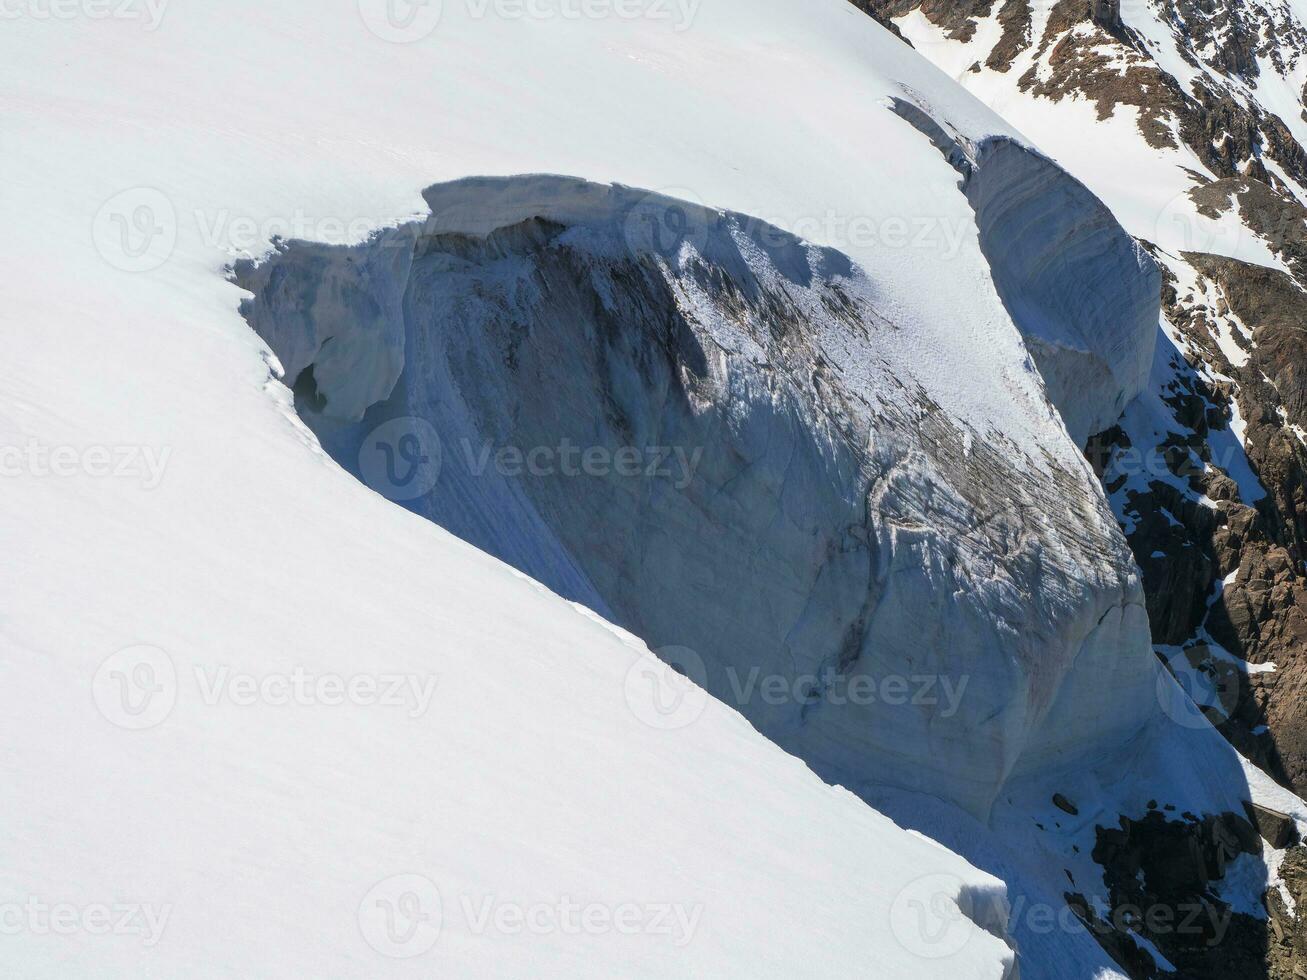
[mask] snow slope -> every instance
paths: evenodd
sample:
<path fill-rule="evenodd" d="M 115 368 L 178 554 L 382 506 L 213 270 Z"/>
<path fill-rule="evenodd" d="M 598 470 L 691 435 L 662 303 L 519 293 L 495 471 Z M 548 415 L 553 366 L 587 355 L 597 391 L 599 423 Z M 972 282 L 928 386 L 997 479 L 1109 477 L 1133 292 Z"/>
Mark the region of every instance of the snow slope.
<path fill-rule="evenodd" d="M 1108 118 L 1101 118 L 1095 101 L 1075 92 L 1057 101 L 1021 88 L 1021 79 L 1032 70 L 1041 81 L 1057 77 L 1040 42 L 1048 25 L 1052 3 L 1033 3 L 1031 27 L 1024 47 L 1007 70 L 999 71 L 985 64 L 999 32 L 997 10 L 979 24 L 974 37 L 964 43 L 950 37 L 917 9 L 895 22 L 917 50 L 978 97 L 1096 193 L 1131 234 L 1176 255 L 1184 251 L 1209 252 L 1277 268 L 1282 264 L 1266 243 L 1243 227 L 1236 216 L 1212 217 L 1201 212 L 1187 195 L 1196 174 L 1210 180 L 1218 176 L 1181 138 L 1168 147 L 1152 146 L 1142 138 L 1138 122 L 1140 110 L 1131 104 L 1116 105 Z M 1255 87 L 1206 69 L 1208 83 L 1234 86 L 1243 99 L 1274 110 L 1299 140 L 1307 139 L 1307 122 L 1302 118 L 1301 95 L 1307 76 L 1307 61 L 1297 58 L 1294 40 L 1284 38 L 1282 56 L 1293 60 L 1293 68 L 1283 73 L 1268 66 Z M 1121 5 L 1124 24 L 1144 40 L 1146 56 L 1192 91 L 1192 81 L 1203 73 L 1180 55 L 1169 18 L 1176 0 L 1145 0 Z M 1266 15 L 1306 21 L 1294 4 L 1265 4 Z M 1091 27 L 1079 24 L 1072 34 L 1087 35 Z M 1106 58 L 1119 59 L 1117 50 L 1106 50 Z M 1125 71 L 1125 64 L 1113 62 L 1117 70 Z"/>
<path fill-rule="evenodd" d="M 369 229 L 412 213 L 432 179 L 530 167 L 666 187 L 689 181 L 704 198 L 761 211 L 869 210 L 885 203 L 845 178 L 861 152 L 800 143 L 778 153 L 783 113 L 816 108 L 812 126 L 888 116 L 839 83 L 868 73 L 871 28 L 832 1 L 806 29 L 780 4 L 748 5 L 750 31 L 737 32 L 744 4 L 704 6 L 693 33 L 625 22 L 461 22 L 454 7 L 427 42 L 400 47 L 370 35 L 353 4 L 232 4 L 170 8 L 154 32 L 138 21 L 21 17 L 3 24 L 3 111 L 7 356 L 0 371 L 0 411 L 7 454 L 0 707 L 8 721 L 3 798 L 4 970 L 14 976 L 488 976 L 853 976 L 871 964 L 891 975 L 1001 977 L 1012 954 L 984 931 L 945 957 L 923 961 L 892 930 L 895 895 L 925 873 L 940 874 L 958 896 L 984 894 L 995 882 L 819 781 L 730 712 L 712 707 L 685 732 L 650 728 L 627 703 L 628 672 L 658 669 L 636 645 L 436 528 L 373 495 L 315 450 L 237 309 L 240 294 L 221 277 L 233 245 L 258 249 L 277 230 L 330 238 L 357 218 Z M 367 678 L 437 679 L 428 709 L 369 703 Z M 896 139 L 904 159 L 877 165 L 880 177 L 948 166 L 897 121 L 875 137 Z M 600 908 L 591 935 L 546 910 L 540 935 L 512 917 L 567 901 Z M 329 688 L 280 704 L 297 671 L 363 682 L 352 705 Z M 156 726 L 138 732 L 119 695 L 144 696 L 161 685 L 143 720 L 177 702 Z M 738 110 L 762 63 L 773 77 L 768 99 Z M 101 905 L 148 909 L 102 936 Z M 272 685 L 250 703 L 224 680 L 243 673 Z M 626 903 L 637 906 L 636 936 L 602 924 Z M 658 931 L 681 920 L 648 911 L 658 904 L 684 910 L 694 936 Z M 166 229 L 141 256 L 132 236 L 158 220 Z M 429 950 L 431 918 L 435 892 L 443 899 L 443 927 Z M 62 447 L 76 462 L 48 470 L 44 452 Z M 818 77 L 809 75 L 814 50 L 834 55 Z M 103 476 L 99 446 L 115 461 Z"/>
<path fill-rule="evenodd" d="M 1153 664 L 1122 543 L 995 287 L 972 211 L 949 161 L 890 105 L 905 97 L 973 144 L 1015 135 L 996 117 L 842 1 L 730 0 L 597 18 L 531 15 L 445 2 L 438 23 L 383 24 L 374 4 L 232 1 L 219 6 L 123 7 L 109 17 L 21 8 L 0 33 L 7 355 L 0 367 L 0 433 L 6 452 L 0 710 L 10 722 L 3 789 L 5 967 L 23 976 L 853 976 L 1002 977 L 1012 964 L 994 879 L 826 785 L 714 701 L 694 724 L 668 731 L 658 708 L 693 698 L 634 640 L 366 489 L 332 462 L 296 416 L 222 269 L 276 235 L 353 244 L 422 210 L 421 188 L 477 174 L 554 173 L 642 188 L 763 219 L 845 253 L 869 274 L 876 312 L 899 328 L 893 353 L 944 416 L 1011 454 L 1011 470 L 1033 485 L 1053 471 L 1086 474 L 1084 535 L 1103 561 L 1078 580 L 1067 550 L 1047 597 L 1064 603 L 1066 634 L 975 665 L 977 687 L 1006 702 L 1017 747 L 993 767 L 1043 794 L 1050 771 L 1117 742 L 1126 763 L 1188 751 L 1159 736 Z M 1238 806 L 1237 760 L 1215 753 L 1200 777 L 1174 791 L 1200 808 Z M 1078 976 L 1107 962 L 1089 937 L 1045 938 L 1035 976 Z M 980 923 L 956 943 L 923 945 L 915 902 L 957 924 L 959 906 Z M 156 929 L 102 928 L 100 907 L 130 904 Z M 958 842 L 1002 865 L 1020 844 L 958 833 Z M 897 241 L 890 227 L 917 218 L 936 231 L 920 249 Z M 1119 667 L 1122 686 L 1090 695 L 1094 662 Z M 914 528 L 902 528 L 903 554 L 914 555 Z"/>

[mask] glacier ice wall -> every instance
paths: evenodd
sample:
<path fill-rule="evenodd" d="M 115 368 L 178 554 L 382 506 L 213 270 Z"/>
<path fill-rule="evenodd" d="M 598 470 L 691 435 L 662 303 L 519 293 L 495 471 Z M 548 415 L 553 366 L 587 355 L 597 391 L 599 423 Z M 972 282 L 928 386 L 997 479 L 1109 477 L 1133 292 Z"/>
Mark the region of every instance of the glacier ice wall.
<path fill-rule="evenodd" d="M 1085 187 L 1046 158 L 1011 139 L 988 140 L 981 147 L 965 191 L 976 212 L 982 248 L 991 265 L 997 289 L 1035 358 L 1049 391 L 1077 445 L 1084 445 L 1090 436 L 1111 427 L 1147 383 L 1160 315 L 1161 275 L 1153 260 L 1122 228 L 1108 209 Z"/>
<path fill-rule="evenodd" d="M 1110 428 L 1147 384 L 1160 316 L 1162 274 L 1150 256 L 1121 226 L 1109 209 L 1084 185 L 1042 154 L 1005 135 L 974 142 L 953 133 L 910 100 L 894 100 L 893 109 L 927 136 L 962 176 L 962 188 L 976 215 L 981 248 L 990 265 L 995 287 L 1037 364 L 1052 399 L 1077 445 L 1084 446 L 1090 436 Z"/>
<path fill-rule="evenodd" d="M 815 247 L 765 223 L 623 188 L 558 177 L 474 178 L 429 189 L 430 220 L 386 231 L 357 247 L 286 243 L 267 261 L 239 266 L 236 279 L 254 294 L 244 313 L 282 362 L 301 414 L 333 457 L 365 479 L 360 456 L 378 432 L 423 425 L 439 439 L 440 477 L 431 492 L 405 505 L 661 647 L 690 649 L 677 665 L 828 779 L 854 787 L 874 783 L 930 792 L 984 814 L 1010 776 L 1102 754 L 1153 716 L 1156 673 L 1138 577 L 1095 481 L 1067 457 L 977 435 L 967 421 L 945 414 L 913 376 L 914 346 L 879 309 L 876 278 L 837 251 Z M 566 467 L 566 445 L 612 460 L 634 452 L 638 469 Z M 1051 420 L 1049 440 L 1067 438 Z"/>

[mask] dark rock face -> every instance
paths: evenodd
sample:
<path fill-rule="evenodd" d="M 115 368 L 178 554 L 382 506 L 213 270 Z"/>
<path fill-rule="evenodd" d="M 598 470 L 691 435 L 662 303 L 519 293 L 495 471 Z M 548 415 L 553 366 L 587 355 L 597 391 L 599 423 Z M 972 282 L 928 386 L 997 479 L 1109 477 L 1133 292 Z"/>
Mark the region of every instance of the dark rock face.
<path fill-rule="evenodd" d="M 1092 0 L 1092 18 L 1095 23 L 1110 30 L 1116 30 L 1122 27 L 1120 0 Z"/>
<path fill-rule="evenodd" d="M 1283 849 L 1299 842 L 1299 836 L 1295 822 L 1291 816 L 1251 802 L 1246 807 L 1249 818 L 1263 838 L 1274 848 Z"/>
<path fill-rule="evenodd" d="M 1171 433 L 1152 457 L 1135 455 L 1148 461 L 1144 490 L 1126 490 L 1127 539 L 1141 568 L 1154 643 L 1180 650 L 1190 665 L 1210 677 L 1220 699 L 1207 716 L 1238 749 L 1281 782 L 1301 792 L 1307 785 L 1307 718 L 1301 708 L 1307 676 L 1303 645 L 1307 642 L 1307 538 L 1303 534 L 1307 507 L 1307 448 L 1292 427 L 1301 416 L 1292 401 L 1307 355 L 1307 345 L 1296 342 L 1307 316 L 1307 297 L 1287 275 L 1219 257 L 1191 254 L 1185 257 L 1199 277 L 1198 288 L 1179 293 L 1172 282 L 1164 291 L 1167 316 L 1192 351 L 1192 364 L 1177 357 L 1170 366 L 1171 381 L 1161 400 L 1171 413 Z M 1110 495 L 1122 492 L 1132 447 L 1125 432 L 1117 427 L 1091 440 L 1088 452 Z M 1247 363 L 1233 365 L 1214 338 L 1231 315 L 1251 330 Z M 1245 454 L 1252 480 L 1265 490 L 1261 499 L 1244 499 L 1244 490 L 1228 475 Z M 1274 670 L 1242 670 L 1210 648 L 1214 644 L 1252 665 L 1276 665 Z M 1236 408 L 1243 425 L 1242 444 L 1231 429 Z"/>
<path fill-rule="evenodd" d="M 1290 851 L 1284 859 L 1280 872 L 1286 890 L 1294 903 L 1294 910 L 1290 908 L 1278 890 L 1268 892 L 1268 958 L 1270 965 L 1270 976 L 1275 980 L 1299 978 L 1307 974 L 1307 915 L 1302 912 L 1307 901 L 1307 848 L 1299 847 Z"/>
<path fill-rule="evenodd" d="M 1259 72 L 1257 57 L 1267 58 L 1279 68 L 1290 68 L 1285 51 L 1307 51 L 1307 32 L 1270 8 L 1205 0 L 1169 0 L 1167 10 L 1182 58 L 1211 70 L 1195 79 L 1191 92 L 1155 62 L 1146 44 L 1123 19 L 1121 0 L 1055 0 L 1041 37 L 1033 37 L 1030 0 L 1006 0 L 998 14 L 1003 34 L 984 60 L 987 68 L 1008 72 L 1018 56 L 1028 51 L 1047 60 L 1049 70 L 1041 74 L 1033 65 L 1020 80 L 1022 90 L 1056 102 L 1069 97 L 1094 100 L 1101 119 L 1109 119 L 1120 105 L 1138 108 L 1140 132 L 1153 147 L 1176 147 L 1175 132 L 1220 177 L 1250 176 L 1274 185 L 1278 178 L 1260 160 L 1264 154 L 1298 180 L 1307 180 L 1307 154 L 1281 119 L 1248 99 L 1241 85 L 1255 82 Z M 890 27 L 895 19 L 917 9 L 952 39 L 965 43 L 974 38 L 979 21 L 992 16 L 996 0 L 949 3 L 938 0 L 851 0 L 859 7 Z"/>
<path fill-rule="evenodd" d="M 1262 844 L 1254 827 L 1243 815 L 1229 813 L 1198 818 L 1188 813 L 1178 817 L 1154 808 L 1141 819 L 1121 817 L 1119 828 L 1098 827 L 1093 859 L 1103 866 L 1111 904 L 1109 923 L 1116 928 L 1104 945 L 1133 980 L 1211 976 L 1240 980 L 1267 977 L 1267 922 L 1234 910 L 1214 894 L 1212 885 L 1224 879 L 1228 864 L 1243 854 L 1260 854 Z M 1132 939 L 1140 936 L 1157 948 L 1178 970 L 1164 971 Z M 1093 917 L 1082 897 L 1068 894 L 1068 903 Z M 1100 919 L 1097 927 L 1107 936 Z"/>
<path fill-rule="evenodd" d="M 978 20 L 990 17 L 998 0 L 960 0 L 954 3 L 947 0 L 851 0 L 855 5 L 902 37 L 893 20 L 918 9 L 933 23 L 944 29 L 949 37 L 964 43 L 974 38 Z M 1030 0 L 1002 0 L 997 15 L 1002 29 L 1001 38 L 986 58 L 986 66 L 997 71 L 1008 71 L 1017 56 L 1029 45 L 1031 38 L 1032 8 Z"/>
<path fill-rule="evenodd" d="M 1252 663 L 1276 663 L 1277 671 L 1250 675 L 1245 697 L 1257 706 L 1246 714 L 1248 721 L 1269 726 L 1260 739 L 1274 743 L 1254 756 L 1268 764 L 1268 771 L 1300 793 L 1307 788 L 1307 713 L 1302 710 L 1307 680 L 1307 510 L 1307 448 L 1292 426 L 1305 427 L 1303 380 L 1307 365 L 1307 294 L 1286 274 L 1220 257 L 1190 255 L 1192 265 L 1216 284 L 1230 312 L 1253 331 L 1247 364 L 1233 365 L 1217 349 L 1208 352 L 1219 372 L 1234 379 L 1233 393 L 1246 426 L 1245 449 L 1267 495 L 1252 508 L 1229 507 L 1234 519 L 1211 535 L 1211 552 L 1222 575 L 1239 572 L 1212 605 L 1206 629 L 1219 644 Z"/>

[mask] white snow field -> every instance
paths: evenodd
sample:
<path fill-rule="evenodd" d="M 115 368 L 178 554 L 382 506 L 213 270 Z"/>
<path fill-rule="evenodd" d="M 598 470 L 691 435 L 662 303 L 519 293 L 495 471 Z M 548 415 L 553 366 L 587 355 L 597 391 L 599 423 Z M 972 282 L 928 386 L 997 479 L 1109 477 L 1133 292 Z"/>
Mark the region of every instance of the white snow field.
<path fill-rule="evenodd" d="M 852 257 L 893 334 L 892 361 L 966 439 L 1003 452 L 1015 486 L 1083 473 L 1075 530 L 1042 527 L 1012 544 L 1047 571 L 1031 595 L 1003 563 L 971 569 L 978 593 L 1058 612 L 1057 629 L 994 618 L 967 669 L 973 688 L 1002 709 L 991 741 L 899 745 L 948 773 L 950 743 L 967 765 L 955 793 L 869 780 L 853 788 L 1006 878 L 1007 890 L 1060 909 L 1063 868 L 1101 820 L 1160 796 L 1205 813 L 1236 809 L 1247 791 L 1239 761 L 1218 737 L 1193 736 L 1167 716 L 1178 693 L 1151 656 L 1138 583 L 1108 509 L 1001 299 L 958 171 L 893 101 L 915 104 L 965 150 L 1017 138 L 1001 120 L 843 0 L 497 4 L 458 0 L 409 7 L 368 1 L 8 4 L 0 28 L 5 357 L 0 362 L 1 715 L 5 720 L 0 811 L 0 972 L 17 977 L 1006 977 L 1019 943 L 1027 977 L 1116 976 L 1085 931 L 1037 934 L 1006 920 L 1003 882 L 820 780 L 727 708 L 680 682 L 634 638 L 371 491 L 331 460 L 297 417 L 271 352 L 245 323 L 226 265 L 264 252 L 274 235 L 349 244 L 424 212 L 423 188 L 476 175 L 558 174 L 643 189 L 759 218 Z M 1129 398 L 1146 342 L 1126 329 L 1092 350 L 1101 399 L 1061 405 L 1069 421 Z M 1075 784 L 1084 819 L 1051 841 L 1030 840 L 1028 808 Z M 958 583 L 906 522 L 892 537 L 926 582 Z M 1040 335 L 1063 357 L 1085 339 L 1038 303 Z M 952 507 L 926 483 L 908 494 L 921 512 Z M 945 662 L 957 638 L 942 628 L 924 645 Z M 903 243 L 899 222 L 925 221 L 920 247 Z"/>

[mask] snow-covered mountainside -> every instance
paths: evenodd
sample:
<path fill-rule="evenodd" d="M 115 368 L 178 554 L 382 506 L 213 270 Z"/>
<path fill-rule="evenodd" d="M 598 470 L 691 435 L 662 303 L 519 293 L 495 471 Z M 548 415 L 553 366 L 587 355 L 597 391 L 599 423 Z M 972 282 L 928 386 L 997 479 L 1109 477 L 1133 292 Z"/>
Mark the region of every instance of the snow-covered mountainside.
<path fill-rule="evenodd" d="M 512 5 L 227 0 L 223 5 L 15 6 L 1 21 L 8 347 L 0 378 L 7 567 L 0 623 L 0 709 L 8 721 L 0 903 L 3 967 L 17 976 L 1114 977 L 1166 971 L 1206 977 L 1267 962 L 1266 895 L 1300 895 L 1285 835 L 1307 822 L 1307 808 L 1241 761 L 1153 656 L 1146 592 L 1083 441 L 1155 397 L 1162 265 L 1139 248 L 1092 192 L 981 103 L 844 0 Z M 1177 925 L 1138 936 L 1124 899 Z"/>
<path fill-rule="evenodd" d="M 1179 0 L 1032 3 L 1027 0 L 941 4 L 918 0 L 856 0 L 1008 119 L 1100 194 L 1131 233 L 1148 243 L 1164 271 L 1165 318 L 1148 393 L 1093 442 L 1090 452 L 1141 567 L 1156 648 L 1233 743 L 1281 781 L 1301 791 L 1307 784 L 1307 717 L 1302 708 L 1307 669 L 1302 650 L 1307 639 L 1307 450 L 1302 379 L 1307 371 L 1307 270 L 1302 263 L 1307 232 L 1306 8 L 1295 2 L 1201 3 Z"/>

